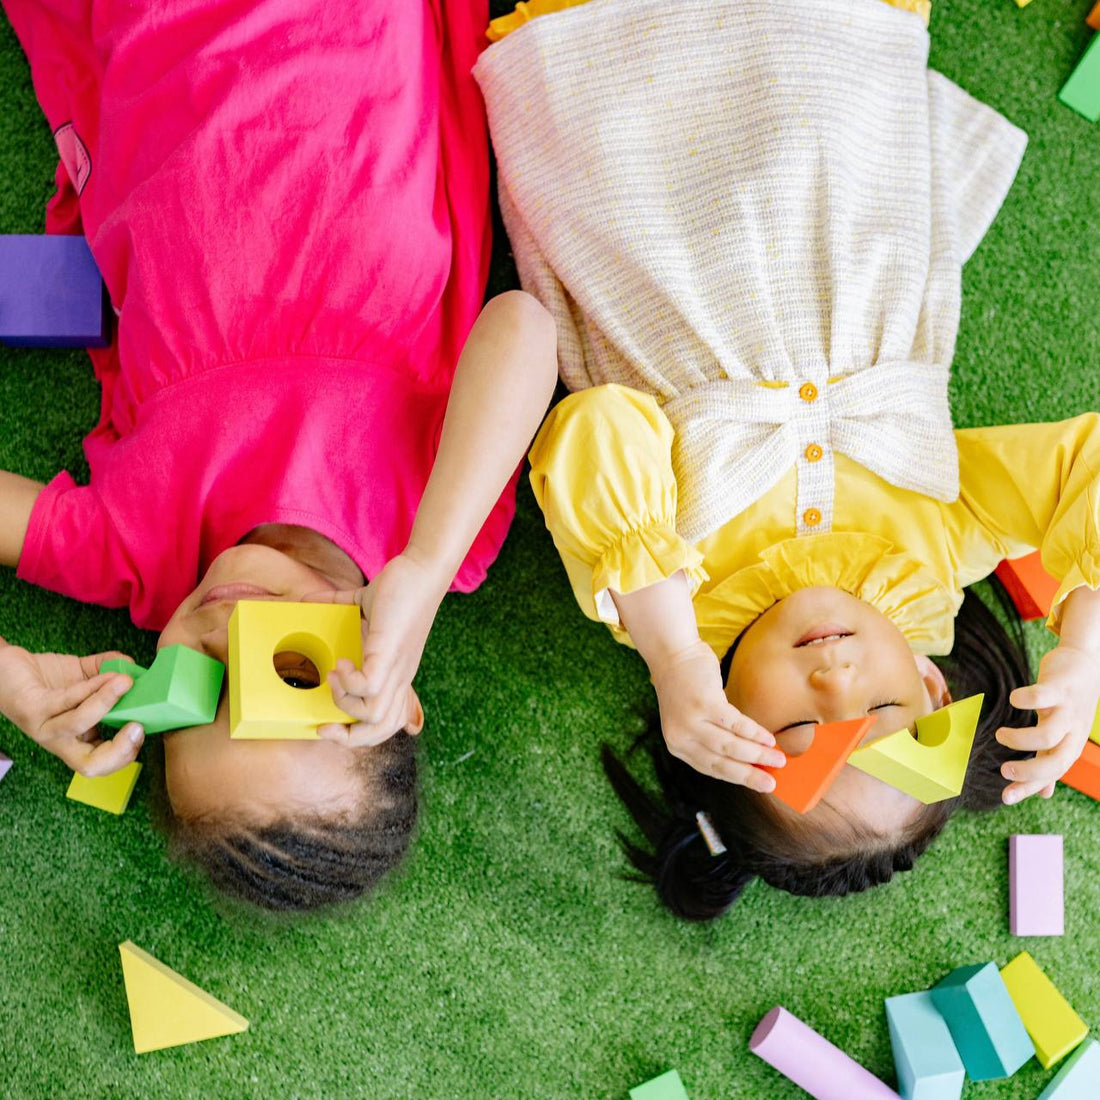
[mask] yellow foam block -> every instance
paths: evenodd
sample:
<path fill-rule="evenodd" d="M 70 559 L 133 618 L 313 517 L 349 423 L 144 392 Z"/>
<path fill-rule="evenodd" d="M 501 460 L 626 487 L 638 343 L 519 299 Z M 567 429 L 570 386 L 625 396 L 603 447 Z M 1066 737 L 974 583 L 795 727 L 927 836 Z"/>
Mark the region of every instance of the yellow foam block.
<path fill-rule="evenodd" d="M 87 778 L 75 773 L 66 794 L 67 798 L 119 815 L 123 813 L 127 807 L 142 767 L 140 763 L 135 761 L 111 775 L 93 778 Z"/>
<path fill-rule="evenodd" d="M 135 1053 L 141 1053 L 246 1031 L 249 1025 L 246 1019 L 129 941 L 124 941 L 119 948 L 130 1015 Z"/>
<path fill-rule="evenodd" d="M 885 0 L 892 6 L 911 12 L 920 16 L 926 27 L 929 26 L 932 6 L 932 0 Z M 1030 0 L 1024 0 L 1025 4 Z"/>
<path fill-rule="evenodd" d="M 875 741 L 852 753 L 847 762 L 927 804 L 954 797 L 961 792 L 984 697 L 979 694 L 952 704 L 917 720 L 915 739 L 907 728 Z"/>
<path fill-rule="evenodd" d="M 360 609 L 354 605 L 324 604 L 240 600 L 235 606 L 229 622 L 228 662 L 230 717 L 230 737 L 240 739 L 317 739 L 317 726 L 329 723 L 351 724 L 352 719 L 337 707 L 325 678 L 340 658 L 350 659 L 358 668 L 362 662 L 362 633 Z M 274 656 L 282 651 L 305 655 L 319 670 L 320 686 L 299 689 L 283 682 L 275 668 Z"/>
<path fill-rule="evenodd" d="M 1035 1047 L 1037 1057 L 1045 1069 L 1049 1069 L 1079 1045 L 1088 1034 L 1088 1028 L 1027 951 L 1021 953 L 1002 969 L 1001 974 L 1012 1000 Z"/>
<path fill-rule="evenodd" d="M 1100 745 L 1100 707 L 1099 705 L 1097 711 L 1090 734 L 1090 739 Z"/>

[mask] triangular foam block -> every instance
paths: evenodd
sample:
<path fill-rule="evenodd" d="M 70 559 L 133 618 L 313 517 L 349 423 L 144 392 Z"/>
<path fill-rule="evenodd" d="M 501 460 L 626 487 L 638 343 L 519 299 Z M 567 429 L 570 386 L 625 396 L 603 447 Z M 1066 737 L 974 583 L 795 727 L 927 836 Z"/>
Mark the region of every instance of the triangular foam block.
<path fill-rule="evenodd" d="M 806 813 L 813 809 L 840 772 L 852 752 L 875 721 L 873 715 L 847 721 L 815 725 L 811 746 L 801 755 L 788 757 L 783 768 L 765 768 L 776 780 L 774 795 L 799 813 Z"/>
<path fill-rule="evenodd" d="M 246 1019 L 129 941 L 124 941 L 119 947 L 130 1014 L 135 1053 L 140 1053 L 199 1041 L 245 1031 L 249 1025 Z"/>
<path fill-rule="evenodd" d="M 87 778 L 75 773 L 66 794 L 67 798 L 119 815 L 125 811 L 141 770 L 140 762 L 135 761 L 110 775 L 93 778 Z"/>

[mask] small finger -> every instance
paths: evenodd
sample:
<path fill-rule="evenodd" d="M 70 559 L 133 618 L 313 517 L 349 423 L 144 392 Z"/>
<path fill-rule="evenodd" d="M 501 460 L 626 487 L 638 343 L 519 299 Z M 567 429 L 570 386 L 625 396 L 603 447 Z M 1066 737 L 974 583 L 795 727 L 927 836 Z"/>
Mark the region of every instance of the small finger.
<path fill-rule="evenodd" d="M 365 654 L 361 673 L 365 684 L 364 694 L 373 695 L 383 692 L 387 684 L 392 678 L 395 671 L 392 656 L 389 650 L 385 652 L 367 650 Z"/>
<path fill-rule="evenodd" d="M 1059 689 L 1050 685 L 1038 683 L 1014 689 L 1010 694 L 1009 701 L 1015 708 L 1023 710 L 1037 710 L 1048 709 L 1059 705 L 1062 701 L 1062 694 Z"/>
<path fill-rule="evenodd" d="M 73 755 L 76 761 L 69 764 L 83 776 L 91 778 L 109 775 L 132 763 L 136 758 L 144 740 L 144 732 L 141 726 L 135 723 L 128 723 L 110 740 L 90 743 L 76 742 L 80 747 Z"/>
<path fill-rule="evenodd" d="M 774 777 L 764 771 L 746 764 L 734 761 L 724 757 L 713 757 L 710 764 L 709 773 L 716 778 L 744 786 L 762 793 L 769 793 L 775 789 L 776 783 Z"/>
<path fill-rule="evenodd" d="M 1015 784 L 1026 784 L 1033 788 L 1029 793 L 1035 793 L 1061 777 L 1073 762 L 1070 758 L 1071 744 L 1069 751 L 1060 746 L 1056 750 L 1040 754 L 1030 759 L 1009 761 L 1002 765 L 1001 775 Z M 1069 745 L 1068 741 L 1062 745 Z"/>
<path fill-rule="evenodd" d="M 1002 801 L 1007 805 L 1013 805 L 1023 801 L 1042 790 L 1044 786 L 1039 782 L 1023 782 L 1011 784 L 1002 791 Z"/>
<path fill-rule="evenodd" d="M 1061 743 L 1067 731 L 1055 722 L 1048 720 L 1031 727 L 1015 728 L 1004 727 L 997 730 L 995 737 L 998 742 L 1014 750 L 1028 752 L 1042 752 L 1051 750 Z"/>
<path fill-rule="evenodd" d="M 418 735 L 424 727 L 425 719 L 423 708 L 414 689 L 410 686 L 408 696 L 404 729 L 406 733 L 412 736 Z"/>
<path fill-rule="evenodd" d="M 57 713 L 42 724 L 42 734 L 48 737 L 80 735 L 96 726 L 118 701 L 128 688 L 130 678 L 117 674 L 104 674 L 88 681 L 72 685 L 59 695 Z"/>
<path fill-rule="evenodd" d="M 1050 783 L 1039 793 L 1044 799 L 1048 799 L 1052 797 L 1056 789 L 1056 783 Z"/>
<path fill-rule="evenodd" d="M 715 726 L 711 735 L 704 742 L 711 751 L 726 758 L 750 764 L 779 768 L 786 764 L 786 756 L 781 750 L 736 735 L 732 736 L 721 727 Z"/>

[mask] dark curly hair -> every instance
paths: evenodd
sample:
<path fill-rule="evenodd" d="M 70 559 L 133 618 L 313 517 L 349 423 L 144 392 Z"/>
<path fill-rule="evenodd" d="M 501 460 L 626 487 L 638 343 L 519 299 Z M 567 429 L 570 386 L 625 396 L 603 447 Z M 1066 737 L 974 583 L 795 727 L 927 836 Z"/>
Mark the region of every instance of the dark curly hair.
<path fill-rule="evenodd" d="M 1019 712 L 1007 701 L 1011 690 L 1032 680 L 1021 623 L 1000 582 L 990 577 L 989 587 L 1009 625 L 1008 629 L 973 591 L 967 590 L 956 621 L 956 641 L 951 655 L 939 661 L 955 699 L 985 692 L 985 705 L 960 796 L 923 807 L 901 836 L 886 843 L 881 836 L 846 823 L 842 830 L 811 828 L 777 811 L 772 797 L 701 774 L 667 752 L 655 714 L 636 746 L 650 756 L 661 794 L 649 793 L 608 745 L 602 745 L 602 763 L 608 779 L 648 844 L 643 845 L 618 834 L 635 872 L 628 878 L 653 884 L 662 903 L 677 916 L 698 921 L 714 919 L 728 910 L 754 876 L 792 894 L 817 897 L 857 892 L 889 881 L 896 872 L 909 870 L 959 807 L 981 811 L 999 805 L 1005 784 L 999 769 L 1006 760 L 1027 756 L 1002 746 L 993 736 L 999 727 L 1035 724 L 1034 712 Z M 696 813 L 707 812 L 728 850 L 712 857 L 698 828 Z M 736 642 L 723 661 L 723 677 L 727 677 Z"/>

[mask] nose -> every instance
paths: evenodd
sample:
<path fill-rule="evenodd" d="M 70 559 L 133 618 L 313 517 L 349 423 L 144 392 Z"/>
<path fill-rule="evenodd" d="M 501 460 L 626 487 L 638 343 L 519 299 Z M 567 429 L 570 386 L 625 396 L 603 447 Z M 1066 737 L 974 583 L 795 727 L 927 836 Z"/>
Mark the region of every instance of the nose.
<path fill-rule="evenodd" d="M 852 688 L 855 682 L 857 673 L 855 665 L 850 662 L 837 662 L 836 664 L 814 668 L 809 675 L 809 684 L 815 691 L 826 694 L 834 698 L 843 698 Z"/>

